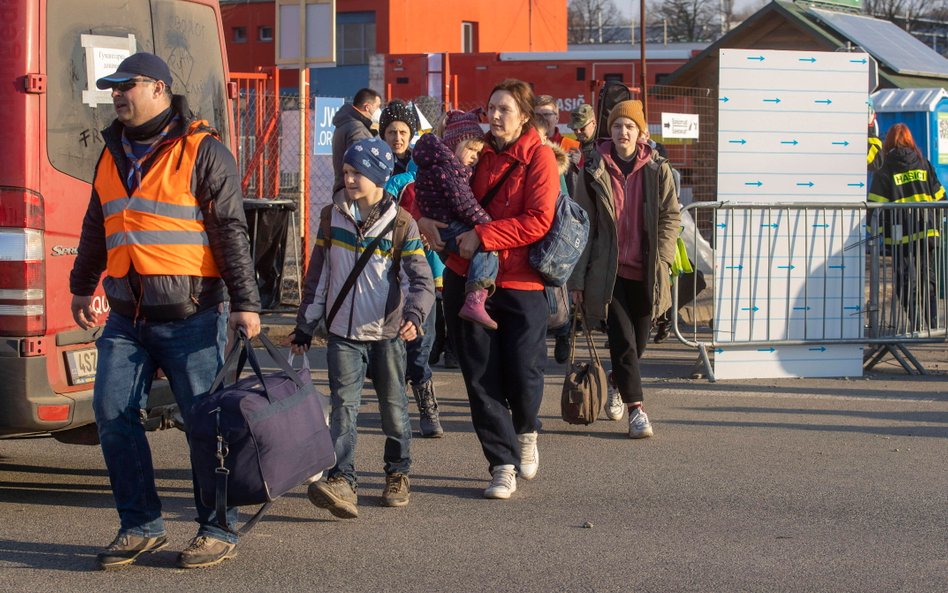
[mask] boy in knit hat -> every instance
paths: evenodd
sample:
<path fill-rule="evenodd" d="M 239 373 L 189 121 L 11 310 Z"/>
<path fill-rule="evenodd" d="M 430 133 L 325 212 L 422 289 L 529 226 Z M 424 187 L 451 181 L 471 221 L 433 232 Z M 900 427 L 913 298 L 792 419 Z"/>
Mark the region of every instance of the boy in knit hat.
<path fill-rule="evenodd" d="M 479 125 L 477 112 L 452 111 L 446 114 L 443 141 L 433 134 L 425 134 L 416 144 L 413 158 L 418 168 L 415 183 L 415 199 L 420 215 L 449 225 L 439 230 L 447 251 L 458 252 L 456 237 L 475 226 L 492 220 L 474 197 L 470 185 L 470 178 L 480 152 L 484 145 L 483 132 Z M 465 302 L 459 312 L 459 317 L 491 329 L 497 329 L 497 323 L 490 317 L 485 308 L 486 299 L 493 290 L 499 266 L 496 252 L 486 252 L 478 248 L 471 259 L 465 290 Z"/>
<path fill-rule="evenodd" d="M 392 171 L 394 157 L 388 145 L 376 137 L 355 142 L 345 153 L 343 171 L 346 191 L 334 197 L 334 203 L 324 209 L 321 217 L 329 222 L 328 236 L 322 221 L 305 279 L 304 294 L 292 340 L 294 353 L 305 353 L 319 324 L 328 332 L 327 359 L 332 405 L 330 428 L 335 447 L 336 465 L 328 473 L 328 478 L 309 485 L 309 501 L 341 518 L 357 518 L 357 477 L 354 464 L 358 413 L 366 371 L 371 372 L 386 438 L 384 453 L 386 481 L 382 502 L 384 506 L 405 506 L 409 503 L 410 427 L 405 386 L 406 364 L 405 342 L 415 339 L 434 301 L 433 281 L 415 221 L 382 190 Z M 348 291 L 345 285 L 357 262 L 365 252 L 372 253 Z M 404 277 L 407 290 L 401 291 Z"/>

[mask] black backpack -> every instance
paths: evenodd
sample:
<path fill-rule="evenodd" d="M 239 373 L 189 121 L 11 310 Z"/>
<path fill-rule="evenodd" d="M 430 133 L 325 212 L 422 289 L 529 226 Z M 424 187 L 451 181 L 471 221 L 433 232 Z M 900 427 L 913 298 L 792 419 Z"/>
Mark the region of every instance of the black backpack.
<path fill-rule="evenodd" d="M 597 108 L 597 125 L 596 138 L 607 138 L 611 135 L 606 124 L 609 114 L 615 105 L 623 101 L 629 100 L 633 98 L 631 91 L 624 83 L 616 81 L 607 81 L 601 89 L 598 97 Z"/>

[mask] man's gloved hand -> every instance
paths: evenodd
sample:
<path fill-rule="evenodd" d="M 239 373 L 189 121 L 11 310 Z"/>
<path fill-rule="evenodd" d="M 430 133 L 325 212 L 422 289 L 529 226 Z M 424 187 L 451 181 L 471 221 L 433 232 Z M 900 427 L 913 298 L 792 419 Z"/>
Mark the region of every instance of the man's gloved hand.
<path fill-rule="evenodd" d="M 291 343 L 295 351 L 299 349 L 304 351 L 310 349 L 312 342 L 312 336 L 299 329 L 295 329 L 291 337 Z"/>

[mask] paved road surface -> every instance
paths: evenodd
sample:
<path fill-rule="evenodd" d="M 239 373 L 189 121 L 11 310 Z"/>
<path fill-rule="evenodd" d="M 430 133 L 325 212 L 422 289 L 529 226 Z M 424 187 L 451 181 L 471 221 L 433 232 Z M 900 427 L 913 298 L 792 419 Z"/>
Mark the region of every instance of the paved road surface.
<path fill-rule="evenodd" d="M 482 499 L 488 471 L 471 427 L 459 371 L 438 369 L 436 379 L 447 435 L 443 440 L 413 440 L 412 503 L 405 509 L 380 508 L 382 437 L 373 393 L 364 402 L 357 463 L 361 471 L 361 517 L 350 521 L 337 520 L 309 504 L 301 488 L 280 500 L 254 532 L 240 543 L 238 557 L 217 568 L 187 572 L 174 568 L 175 555 L 195 532 L 184 434 L 171 430 L 151 435 L 172 546 L 121 572 L 97 571 L 93 555 L 113 538 L 117 524 L 99 448 L 61 445 L 50 439 L 0 441 L 0 592 L 96 591 L 342 592 L 517 591 L 534 592 L 721 591 L 944 592 L 948 587 L 948 404 L 944 349 L 929 349 L 933 377 L 907 377 L 891 363 L 867 379 L 709 382 L 674 378 L 687 375 L 692 353 L 665 343 L 647 353 L 647 406 L 657 434 L 652 439 L 634 442 L 625 437 L 626 424 L 601 421 L 587 428 L 568 426 L 557 417 L 562 366 L 551 363 L 542 415 L 540 474 L 507 502 Z M 312 352 L 317 384 L 326 387 L 324 352 Z"/>

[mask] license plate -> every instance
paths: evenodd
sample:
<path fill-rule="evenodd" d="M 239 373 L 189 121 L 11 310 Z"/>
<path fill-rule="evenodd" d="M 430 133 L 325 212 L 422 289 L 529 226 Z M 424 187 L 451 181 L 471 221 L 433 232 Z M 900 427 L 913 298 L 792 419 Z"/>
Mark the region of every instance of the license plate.
<path fill-rule="evenodd" d="M 97 348 L 69 351 L 65 352 L 69 377 L 69 383 L 72 385 L 88 383 L 94 382 L 96 374 L 97 356 Z"/>

